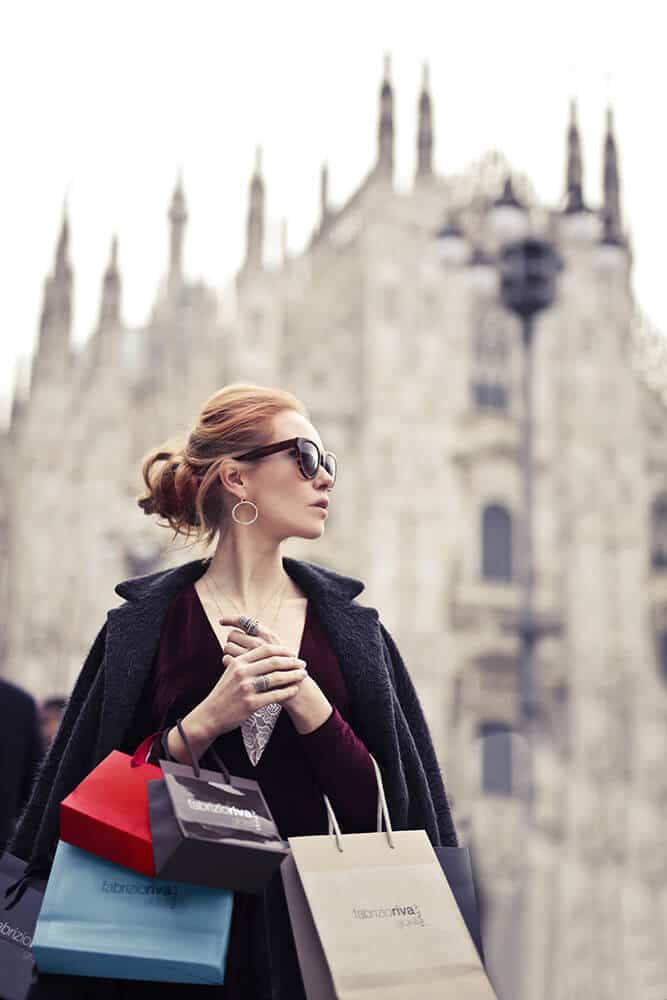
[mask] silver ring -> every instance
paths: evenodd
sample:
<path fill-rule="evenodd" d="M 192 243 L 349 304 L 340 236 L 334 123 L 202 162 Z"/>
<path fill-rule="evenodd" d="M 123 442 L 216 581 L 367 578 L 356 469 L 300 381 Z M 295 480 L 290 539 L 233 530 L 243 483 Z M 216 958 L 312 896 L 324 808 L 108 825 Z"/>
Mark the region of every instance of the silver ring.
<path fill-rule="evenodd" d="M 248 616 L 242 615 L 239 619 L 240 626 L 248 635 L 257 635 L 259 630 L 259 620 Z"/>
<path fill-rule="evenodd" d="M 271 689 L 271 686 L 269 680 L 269 674 L 265 675 L 261 675 L 255 679 L 254 683 L 255 689 L 257 693 L 263 693 Z"/>

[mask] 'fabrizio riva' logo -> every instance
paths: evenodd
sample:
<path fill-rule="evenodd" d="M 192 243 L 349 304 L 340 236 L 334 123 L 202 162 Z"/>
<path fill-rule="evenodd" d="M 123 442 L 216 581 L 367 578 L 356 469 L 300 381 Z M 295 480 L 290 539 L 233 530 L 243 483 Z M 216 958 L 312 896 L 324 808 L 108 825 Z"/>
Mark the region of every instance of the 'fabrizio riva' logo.
<path fill-rule="evenodd" d="M 31 948 L 32 944 L 32 940 L 31 936 L 23 932 L 20 928 L 14 927 L 6 922 L 0 923 L 0 938 L 7 940 L 26 948 Z"/>
<path fill-rule="evenodd" d="M 421 913 L 421 907 L 417 904 L 397 905 L 371 908 L 367 907 L 355 907 L 352 911 L 354 918 L 366 920 L 373 919 L 396 919 L 398 927 L 402 928 L 412 926 L 424 926 L 424 920 Z"/>
<path fill-rule="evenodd" d="M 131 882 L 122 882 L 115 880 L 102 880 L 102 892 L 130 896 L 140 896 L 151 900 L 166 899 L 170 906 L 175 906 L 178 896 L 178 885 L 171 883 L 167 883 L 159 885 L 153 883 Z"/>
<path fill-rule="evenodd" d="M 190 809 L 197 811 L 252 819 L 257 817 L 256 811 L 250 809 L 227 805 L 188 797 L 187 802 Z"/>

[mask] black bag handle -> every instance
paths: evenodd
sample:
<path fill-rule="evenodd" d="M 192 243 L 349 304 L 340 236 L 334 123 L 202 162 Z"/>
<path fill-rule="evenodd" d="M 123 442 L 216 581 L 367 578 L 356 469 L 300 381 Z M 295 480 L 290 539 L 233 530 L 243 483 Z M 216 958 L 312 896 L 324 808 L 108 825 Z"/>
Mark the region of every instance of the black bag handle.
<path fill-rule="evenodd" d="M 200 778 L 200 765 L 193 751 L 189 740 L 182 726 L 182 718 L 176 719 L 176 726 L 190 757 L 192 769 L 196 778 Z M 206 752 L 203 756 L 210 755 L 223 777 L 225 784 L 231 784 L 231 776 L 229 771 L 224 763 L 211 744 Z M 169 730 L 162 731 L 161 742 L 167 759 L 174 760 L 168 749 L 166 737 Z"/>

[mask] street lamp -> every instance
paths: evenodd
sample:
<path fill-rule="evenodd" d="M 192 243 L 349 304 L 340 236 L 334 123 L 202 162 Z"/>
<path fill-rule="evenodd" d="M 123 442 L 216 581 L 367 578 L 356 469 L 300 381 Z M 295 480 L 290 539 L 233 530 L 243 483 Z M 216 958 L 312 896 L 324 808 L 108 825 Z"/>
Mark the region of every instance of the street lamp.
<path fill-rule="evenodd" d="M 520 638 L 520 655 L 519 664 L 521 728 L 526 739 L 528 756 L 524 791 L 529 821 L 531 816 L 534 797 L 534 768 L 533 751 L 540 714 L 540 707 L 535 669 L 535 647 L 540 637 L 559 632 L 558 623 L 537 617 L 534 610 L 533 497 L 534 471 L 533 440 L 533 348 L 536 314 L 552 305 L 556 296 L 557 275 L 563 265 L 559 254 L 550 242 L 536 237 L 528 237 L 503 244 L 499 253 L 500 292 L 503 305 L 519 319 L 521 325 L 523 352 L 521 403 L 520 461 L 522 482 L 522 507 L 517 547 L 520 589 L 520 609 L 518 619 L 511 627 L 517 630 Z"/>
<path fill-rule="evenodd" d="M 561 258 L 552 244 L 540 238 L 525 237 L 503 244 L 498 255 L 501 299 L 505 307 L 520 319 L 523 349 L 521 401 L 520 461 L 522 484 L 522 504 L 517 547 L 520 588 L 520 608 L 518 618 L 509 627 L 519 635 L 520 730 L 525 738 L 525 768 L 523 781 L 519 787 L 524 801 L 526 846 L 519 892 L 519 925 L 515 929 L 516 961 L 528 945 L 528 893 L 531 874 L 529 855 L 535 818 L 536 765 L 535 752 L 538 743 L 541 708 L 538 683 L 535 670 L 535 650 L 540 637 L 560 632 L 559 622 L 536 615 L 534 607 L 533 502 L 534 469 L 533 460 L 533 347 L 536 314 L 551 306 L 555 299 L 557 274 L 563 268 Z"/>

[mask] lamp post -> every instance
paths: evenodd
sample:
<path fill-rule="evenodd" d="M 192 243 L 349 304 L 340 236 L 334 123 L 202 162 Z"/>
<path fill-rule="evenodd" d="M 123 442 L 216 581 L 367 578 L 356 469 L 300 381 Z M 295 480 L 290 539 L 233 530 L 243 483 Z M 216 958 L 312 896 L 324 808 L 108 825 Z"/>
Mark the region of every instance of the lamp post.
<path fill-rule="evenodd" d="M 502 243 L 497 253 L 490 257 L 479 247 L 471 255 L 466 249 L 466 235 L 451 217 L 437 233 L 435 242 L 440 259 L 449 268 L 457 268 L 465 264 L 476 270 L 485 271 L 491 266 L 496 270 L 503 305 L 519 319 L 521 325 L 523 353 L 521 396 L 520 464 L 522 484 L 522 505 L 517 546 L 520 586 L 520 610 L 505 625 L 519 636 L 520 729 L 525 738 L 526 758 L 525 776 L 520 793 L 524 803 L 527 841 L 533 826 L 535 789 L 534 774 L 534 753 L 536 730 L 541 714 L 535 666 L 535 648 L 540 637 L 561 632 L 560 622 L 554 618 L 536 614 L 534 607 L 533 505 L 533 348 L 536 314 L 551 306 L 556 296 L 557 275 L 564 265 L 554 246 L 544 239 L 522 236 Z M 518 996 L 519 967 L 525 930 L 513 918 L 508 929 L 513 943 L 506 942 L 505 970 L 511 997 Z M 524 859 L 518 912 L 525 922 L 529 869 Z M 504 198 L 497 201 L 494 211 L 512 211 L 513 224 L 522 210 L 516 199 L 511 202 L 506 189 Z"/>
<path fill-rule="evenodd" d="M 533 375 L 535 320 L 537 313 L 551 306 L 556 296 L 557 275 L 563 265 L 560 257 L 551 242 L 535 237 L 526 237 L 503 244 L 499 252 L 500 294 L 504 306 L 518 318 L 521 324 L 523 355 L 521 390 L 520 462 L 522 486 L 522 504 L 517 547 L 520 590 L 520 607 L 518 619 L 514 624 L 520 639 L 519 675 L 521 728 L 526 740 L 528 753 L 527 772 L 524 790 L 528 822 L 532 818 L 534 798 L 534 754 L 535 738 L 541 712 L 535 666 L 535 649 L 539 638 L 559 631 L 558 623 L 537 616 L 534 607 L 535 580 L 533 542 L 534 499 L 533 408 Z"/>
<path fill-rule="evenodd" d="M 517 545 L 520 604 L 518 617 L 509 627 L 519 635 L 520 730 L 525 740 L 524 779 L 520 786 L 520 794 L 523 799 L 526 849 L 521 853 L 524 859 L 517 903 L 519 922 L 514 934 L 514 965 L 528 946 L 528 895 L 531 876 L 530 849 L 535 820 L 535 753 L 542 714 L 535 654 L 540 637 L 560 632 L 559 622 L 536 615 L 534 604 L 535 577 L 533 543 L 534 496 L 533 411 L 533 351 L 536 314 L 551 306 L 556 296 L 557 275 L 564 265 L 551 242 L 535 237 L 526 237 L 502 244 L 498 255 L 500 294 L 503 305 L 520 320 L 522 343 L 520 462 L 522 486 L 522 504 Z M 514 995 L 522 995 L 521 975 L 516 967 Z"/>

